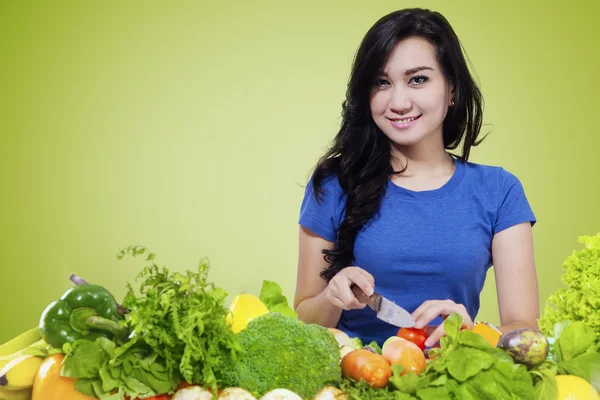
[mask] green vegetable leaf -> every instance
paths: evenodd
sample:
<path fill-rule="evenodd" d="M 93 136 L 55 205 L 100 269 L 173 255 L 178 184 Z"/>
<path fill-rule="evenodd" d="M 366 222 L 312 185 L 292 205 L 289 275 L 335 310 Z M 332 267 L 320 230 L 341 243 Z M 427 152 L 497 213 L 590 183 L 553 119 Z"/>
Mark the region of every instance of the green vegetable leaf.
<path fill-rule="evenodd" d="M 93 342 L 86 339 L 81 339 L 74 342 L 70 348 L 69 353 L 64 360 L 61 375 L 77 379 L 84 378 L 97 378 L 101 367 L 104 363 L 108 361 L 108 356 L 98 344 L 97 342 Z"/>
<path fill-rule="evenodd" d="M 548 336 L 552 335 L 556 323 L 564 321 L 583 321 L 592 328 L 598 338 L 600 335 L 600 267 L 600 232 L 595 236 L 579 236 L 579 242 L 584 244 L 584 248 L 569 255 L 563 264 L 562 282 L 567 286 L 558 290 L 548 298 L 544 311 L 539 322 L 540 330 Z"/>
<path fill-rule="evenodd" d="M 297 313 L 289 306 L 287 299 L 282 293 L 281 287 L 275 281 L 264 280 L 259 297 L 259 298 L 271 312 L 278 312 L 286 316 L 297 317 Z"/>
<path fill-rule="evenodd" d="M 447 355 L 447 369 L 451 376 L 460 382 L 464 382 L 469 378 L 479 373 L 480 371 L 488 369 L 493 365 L 496 360 L 492 355 L 482 351 L 468 347 L 461 347 Z"/>
<path fill-rule="evenodd" d="M 382 350 L 378 343 L 375 341 L 373 341 L 366 346 L 367 347 L 368 347 L 374 351 L 375 351 L 375 353 L 380 355 L 382 354 Z M 356 338 L 352 338 L 354 339 L 358 339 L 360 344 L 360 339 Z M 356 348 L 360 349 L 362 346 Z"/>
<path fill-rule="evenodd" d="M 430 386 L 422 388 L 417 388 L 417 397 L 422 400 L 454 400 L 455 398 L 452 393 L 456 392 L 458 388 L 458 384 L 455 380 L 449 379 L 445 385 L 441 386 Z"/>
<path fill-rule="evenodd" d="M 459 332 L 458 337 L 458 344 L 466 346 L 476 349 L 484 350 L 485 351 L 489 350 L 493 348 L 486 339 L 482 336 L 469 330 L 464 330 Z"/>
<path fill-rule="evenodd" d="M 569 325 L 563 329 L 557 341 L 559 344 L 561 359 L 567 361 L 577 357 L 585 353 L 596 341 L 596 335 L 593 329 L 583 322 L 578 321 Z"/>
<path fill-rule="evenodd" d="M 400 364 L 392 364 L 391 368 L 392 368 L 393 375 L 389 378 L 389 383 L 398 390 L 402 392 L 412 394 L 416 392 L 417 386 L 419 379 L 417 375 L 412 372 L 409 372 L 404 375 L 401 375 L 403 368 Z"/>
<path fill-rule="evenodd" d="M 559 365 L 559 369 L 564 373 L 578 376 L 595 385 L 595 386 L 599 384 L 595 381 L 600 374 L 600 353 L 592 350 L 575 358 L 561 362 Z"/>
<path fill-rule="evenodd" d="M 75 389 L 81 393 L 86 395 L 88 396 L 95 397 L 95 392 L 93 386 L 94 383 L 98 381 L 98 379 L 96 378 L 80 378 L 75 381 Z"/>
<path fill-rule="evenodd" d="M 208 272 L 210 265 L 207 258 L 201 259 L 197 272 L 185 271 L 185 273 L 171 272 L 165 267 L 160 267 L 153 261 L 155 257 L 146 249 L 140 246 L 132 246 L 119 253 L 118 257 L 122 257 L 126 254 L 137 256 L 147 254 L 146 260 L 152 261 L 151 265 L 146 267 L 138 277 L 141 282 L 136 292 L 130 284 L 123 304 L 130 312 L 124 317 L 130 327 L 163 361 L 170 378 L 165 381 L 172 381 L 175 374 L 180 375 L 189 383 L 193 382 L 217 390 L 219 377 L 215 374 L 223 371 L 228 360 L 235 358 L 240 349 L 234 334 L 225 322 L 229 310 L 223 305 L 228 293 L 207 281 Z M 131 370 L 130 361 L 124 360 L 123 368 L 127 371 Z"/>
<path fill-rule="evenodd" d="M 553 330 L 554 338 L 558 338 L 560 337 L 563 330 L 567 327 L 573 323 L 573 321 L 567 320 L 563 321 L 561 321 L 556 323 L 554 326 Z"/>
<path fill-rule="evenodd" d="M 448 339 L 448 345 L 455 343 L 457 340 L 463 320 L 461 315 L 457 313 L 453 313 L 445 319 L 444 324 L 444 330 Z"/>
<path fill-rule="evenodd" d="M 545 369 L 540 369 L 542 370 L 530 371 L 534 379 L 535 397 L 536 400 L 541 400 L 556 399 L 558 395 L 558 390 L 554 372 L 553 374 L 551 370 Z"/>
<path fill-rule="evenodd" d="M 110 392 L 124 385 L 123 381 L 114 377 L 109 369 L 108 363 L 100 368 L 99 373 L 100 378 L 102 382 L 102 390 L 105 392 Z"/>

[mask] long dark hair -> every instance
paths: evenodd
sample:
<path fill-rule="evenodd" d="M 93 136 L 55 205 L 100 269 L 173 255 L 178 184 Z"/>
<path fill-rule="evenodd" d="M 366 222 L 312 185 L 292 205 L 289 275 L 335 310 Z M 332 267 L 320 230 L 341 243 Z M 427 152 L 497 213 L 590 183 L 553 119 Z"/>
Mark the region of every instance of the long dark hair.
<path fill-rule="evenodd" d="M 314 190 L 318 200 L 323 194 L 322 183 L 328 176 L 337 176 L 341 187 L 346 195 L 345 214 L 337 233 L 337 241 L 335 250 L 323 250 L 324 256 L 329 265 L 320 275 L 328 282 L 342 269 L 350 265 L 354 258 L 354 244 L 358 233 L 378 211 L 382 200 L 389 177 L 403 171 L 393 171 L 390 142 L 373 121 L 370 109 L 370 96 L 375 85 L 378 74 L 383 68 L 398 41 L 411 37 L 419 37 L 429 41 L 436 48 L 436 57 L 448 82 L 454 85 L 453 103 L 443 123 L 443 142 L 447 150 L 457 149 L 462 142 L 461 155 L 449 154 L 455 158 L 467 162 L 471 147 L 480 144 L 477 140 L 482 125 L 483 101 L 482 96 L 469 71 L 459 39 L 445 17 L 439 13 L 424 9 L 405 9 L 390 13 L 377 21 L 365 35 L 356 54 L 347 88 L 346 98 L 342 106 L 342 125 L 330 147 L 317 164 L 313 176 Z"/>

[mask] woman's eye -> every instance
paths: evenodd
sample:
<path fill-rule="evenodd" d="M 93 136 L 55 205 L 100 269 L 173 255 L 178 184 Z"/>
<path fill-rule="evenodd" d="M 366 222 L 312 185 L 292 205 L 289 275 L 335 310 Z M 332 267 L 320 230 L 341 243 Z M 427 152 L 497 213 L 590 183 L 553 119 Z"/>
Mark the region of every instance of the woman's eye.
<path fill-rule="evenodd" d="M 428 81 L 429 79 L 428 77 L 424 76 L 416 76 L 412 78 L 411 77 L 410 83 L 413 83 L 417 85 L 421 85 Z"/>
<path fill-rule="evenodd" d="M 388 80 L 380 78 L 379 80 L 378 78 L 377 85 L 380 86 L 388 86 L 390 84 Z"/>

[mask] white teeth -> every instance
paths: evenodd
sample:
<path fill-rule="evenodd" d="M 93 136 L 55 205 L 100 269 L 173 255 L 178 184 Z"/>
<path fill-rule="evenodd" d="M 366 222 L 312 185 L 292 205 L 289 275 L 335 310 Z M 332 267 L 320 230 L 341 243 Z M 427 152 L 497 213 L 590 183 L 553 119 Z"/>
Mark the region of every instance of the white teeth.
<path fill-rule="evenodd" d="M 394 119 L 393 121 L 397 123 L 406 124 L 413 121 L 414 120 L 418 118 L 416 117 L 411 117 L 413 118 L 399 119 Z"/>

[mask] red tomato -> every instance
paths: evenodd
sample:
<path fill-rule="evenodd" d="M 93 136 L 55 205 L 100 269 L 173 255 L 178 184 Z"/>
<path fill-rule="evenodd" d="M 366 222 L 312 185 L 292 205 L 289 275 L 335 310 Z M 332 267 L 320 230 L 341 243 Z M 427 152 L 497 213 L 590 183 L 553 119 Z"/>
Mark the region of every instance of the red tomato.
<path fill-rule="evenodd" d="M 416 328 L 401 328 L 396 335 L 399 337 L 405 339 L 417 345 L 421 350 L 425 350 L 426 346 L 425 347 L 425 342 L 428 336 L 424 330 Z"/>

